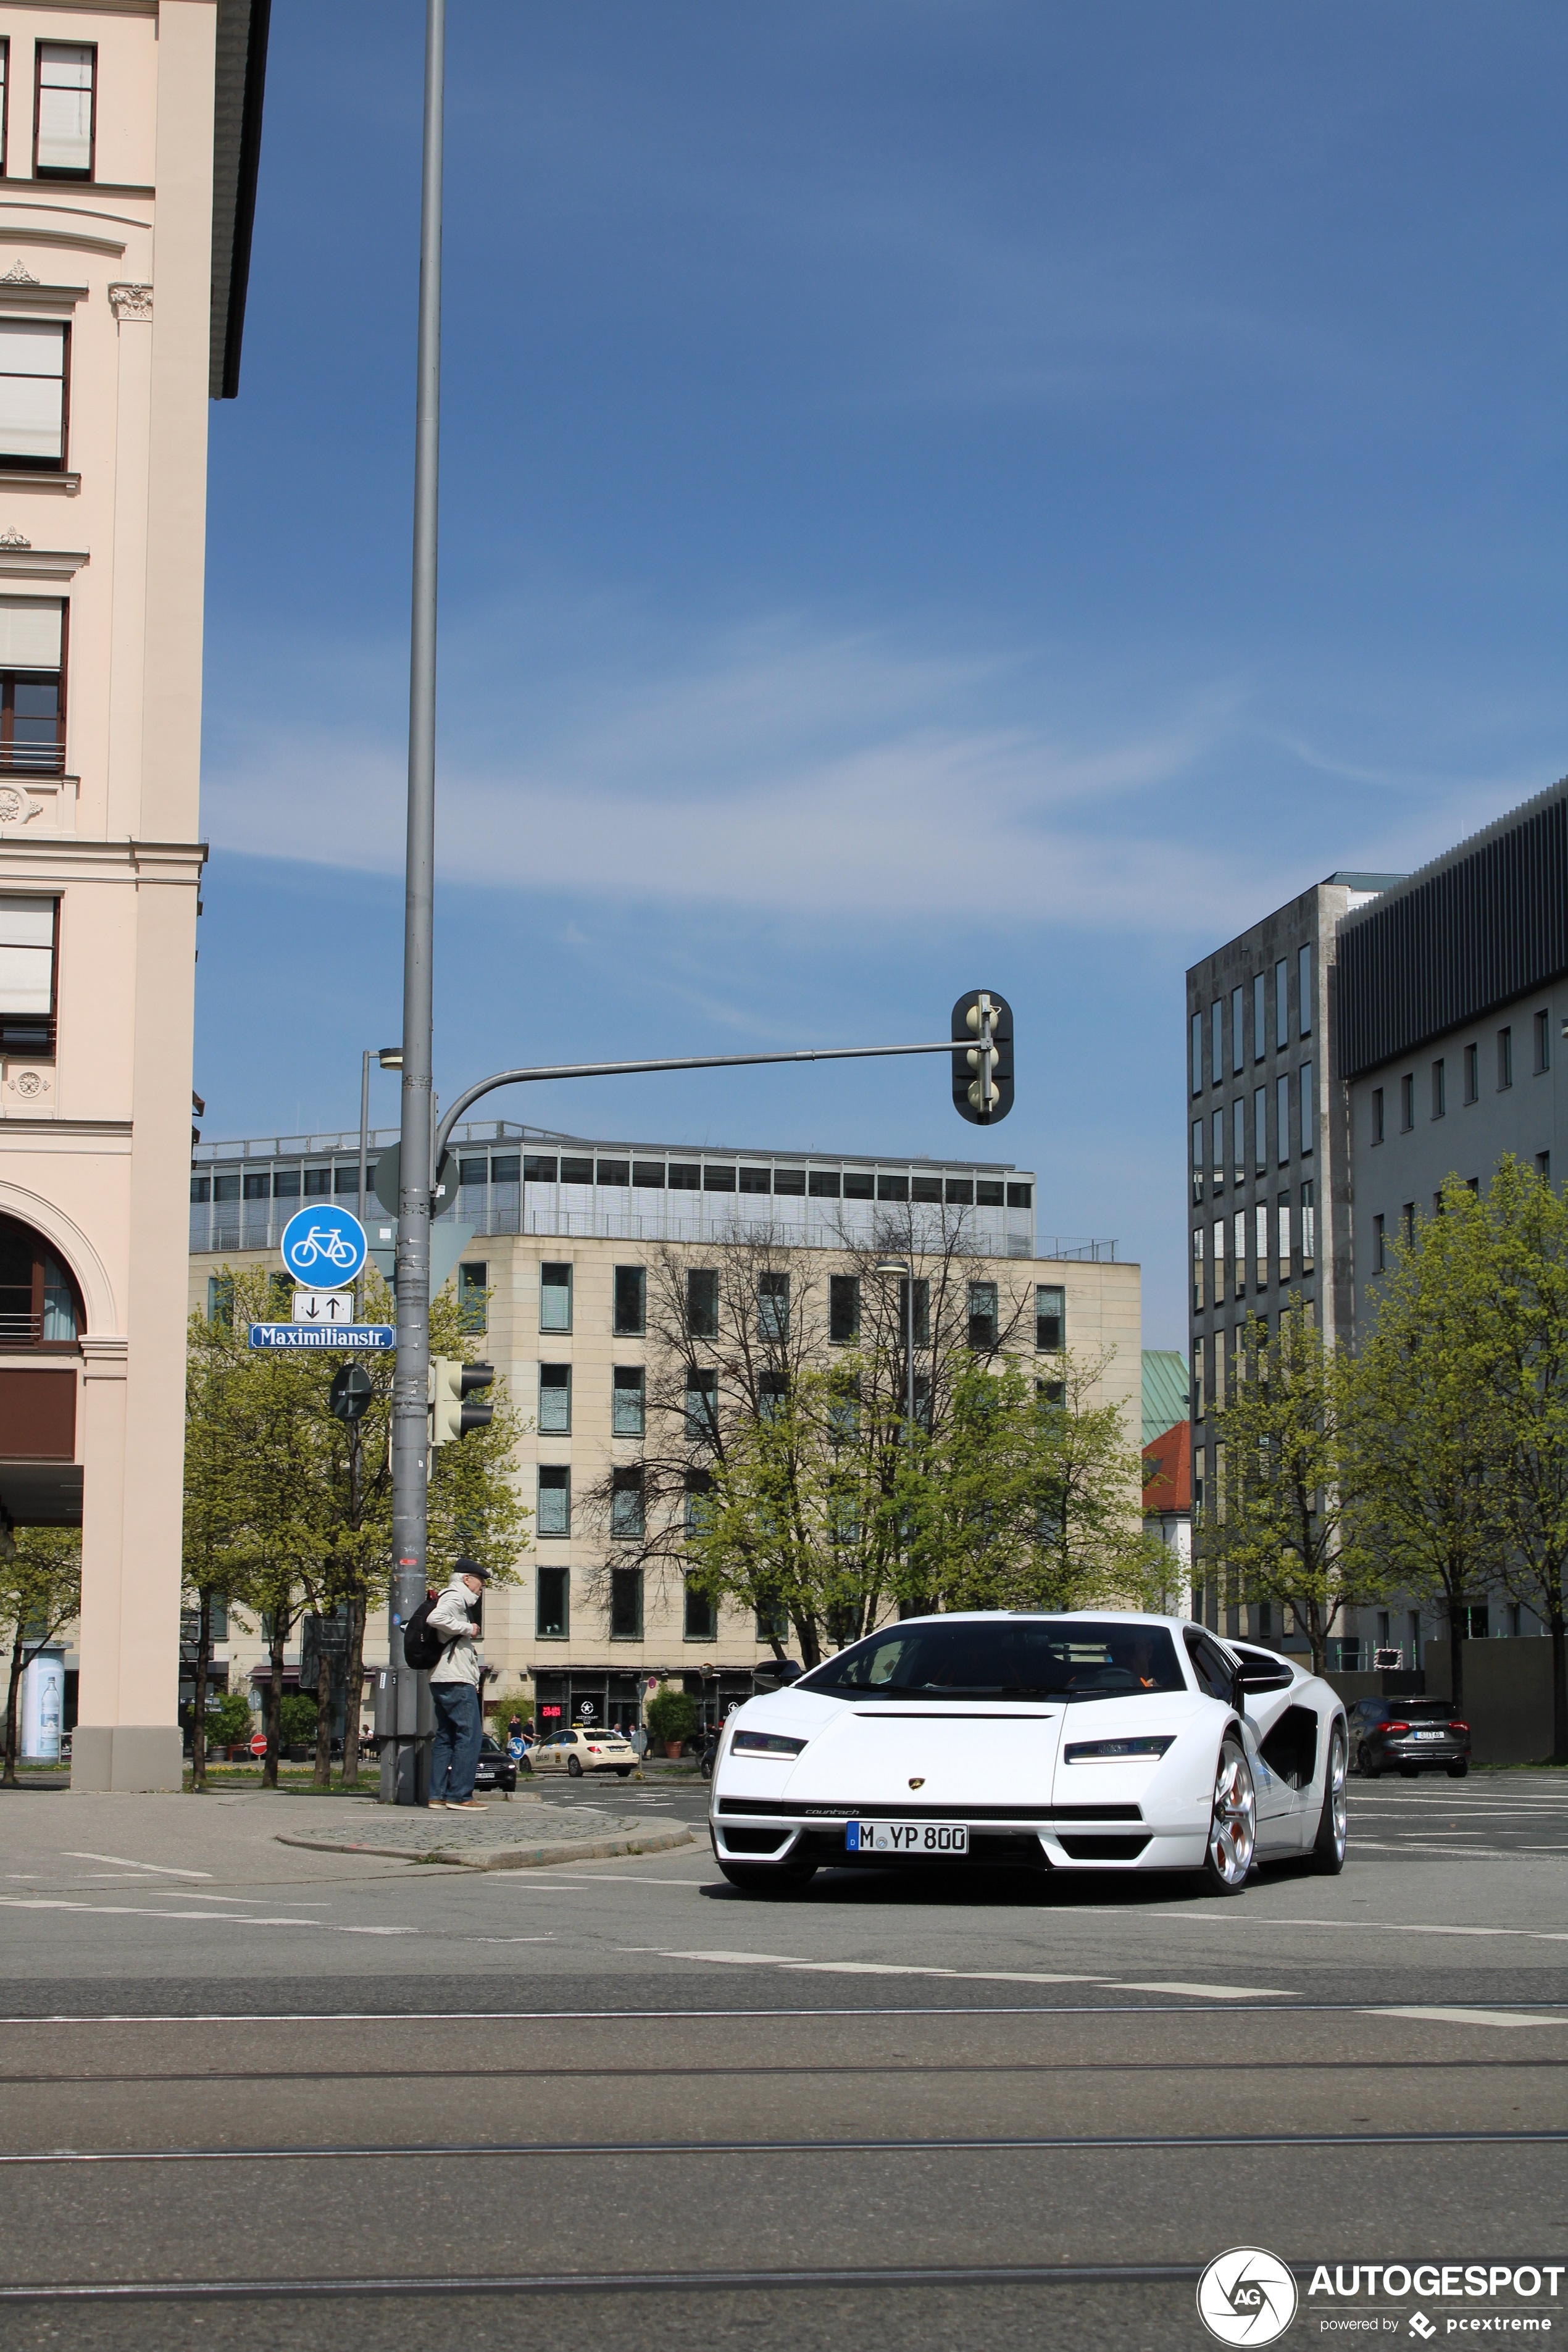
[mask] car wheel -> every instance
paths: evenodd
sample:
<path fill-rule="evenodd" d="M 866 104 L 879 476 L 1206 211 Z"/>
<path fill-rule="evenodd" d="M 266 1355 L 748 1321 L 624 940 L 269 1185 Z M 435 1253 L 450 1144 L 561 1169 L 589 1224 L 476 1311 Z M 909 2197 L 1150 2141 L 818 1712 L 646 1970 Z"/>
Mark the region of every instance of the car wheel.
<path fill-rule="evenodd" d="M 1323 1874 L 1336 1874 L 1342 1870 L 1346 1852 L 1348 1820 L 1346 1788 L 1346 1736 L 1338 1725 L 1331 1734 L 1322 1808 L 1311 1853 L 1313 1868 Z"/>
<path fill-rule="evenodd" d="M 624 1780 L 629 1777 L 633 1768 L 627 1767 L 616 1767 L 616 1770 L 618 1777 Z"/>
<path fill-rule="evenodd" d="M 567 1759 L 567 1770 L 570 1777 L 582 1778 L 584 1769 L 581 1759 L 574 1753 Z"/>
<path fill-rule="evenodd" d="M 1380 1769 L 1373 1761 L 1364 1740 L 1360 1744 L 1358 1751 L 1358 1769 L 1360 1776 L 1369 1780 L 1375 1780 L 1381 1777 Z"/>
<path fill-rule="evenodd" d="M 1239 1737 L 1227 1732 L 1219 1753 L 1205 1859 L 1200 1874 L 1205 1893 L 1231 1895 L 1240 1893 L 1251 1868 L 1256 1850 L 1257 1802 L 1255 1782 Z"/>
<path fill-rule="evenodd" d="M 741 1892 L 749 1895 L 786 1901 L 801 1894 L 816 1874 L 816 1865 L 811 1863 L 768 1866 L 739 1864 L 721 1859 L 719 1865 L 724 1877 Z"/>
<path fill-rule="evenodd" d="M 1447 1776 L 1454 1779 L 1459 1779 L 1467 1776 L 1469 1767 L 1468 1759 L 1460 1759 L 1450 1762 L 1447 1767 Z"/>

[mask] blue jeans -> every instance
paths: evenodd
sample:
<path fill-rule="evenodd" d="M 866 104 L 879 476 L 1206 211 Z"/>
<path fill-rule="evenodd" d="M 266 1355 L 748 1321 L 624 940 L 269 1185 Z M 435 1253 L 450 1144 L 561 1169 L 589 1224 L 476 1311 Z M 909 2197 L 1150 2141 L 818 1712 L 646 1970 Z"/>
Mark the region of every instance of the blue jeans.
<path fill-rule="evenodd" d="M 429 1801 L 461 1801 L 472 1798 L 481 1739 L 480 1705 L 477 1687 L 465 1682 L 432 1682 L 429 1687 L 437 1721 L 432 1747 Z"/>

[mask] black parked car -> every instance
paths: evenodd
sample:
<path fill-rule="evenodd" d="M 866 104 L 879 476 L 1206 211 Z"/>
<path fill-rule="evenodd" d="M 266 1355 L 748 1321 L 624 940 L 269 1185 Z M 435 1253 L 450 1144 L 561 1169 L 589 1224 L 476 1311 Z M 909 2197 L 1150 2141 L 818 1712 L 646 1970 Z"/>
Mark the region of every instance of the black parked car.
<path fill-rule="evenodd" d="M 510 1794 L 515 1790 L 517 1780 L 517 1765 L 492 1736 L 487 1734 L 482 1738 L 475 1780 L 476 1793 L 500 1790 Z"/>
<path fill-rule="evenodd" d="M 1407 1778 L 1424 1770 L 1445 1769 L 1451 1778 L 1464 1777 L 1469 1769 L 1470 1732 L 1468 1723 L 1458 1717 L 1452 1700 L 1415 1698 L 1368 1698 L 1356 1702 L 1348 1712 L 1353 1766 L 1362 1776 L 1373 1779 L 1395 1769 Z"/>

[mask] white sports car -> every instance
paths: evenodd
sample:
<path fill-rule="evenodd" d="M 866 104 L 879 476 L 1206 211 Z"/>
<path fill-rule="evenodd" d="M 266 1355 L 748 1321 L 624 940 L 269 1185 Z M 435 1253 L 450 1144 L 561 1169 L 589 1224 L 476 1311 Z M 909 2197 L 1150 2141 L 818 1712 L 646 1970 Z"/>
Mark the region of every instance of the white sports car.
<path fill-rule="evenodd" d="M 1120 1612 L 952 1613 L 900 1622 L 856 1643 L 782 1689 L 752 1699 L 729 1717 L 713 1775 L 710 1824 L 714 1853 L 728 1880 L 751 1894 L 788 1895 L 825 1865 L 889 1864 L 907 1860 L 1110 1871 L 1195 1871 L 1214 1894 L 1238 1894 L 1257 1859 L 1310 1856 L 1316 1869 L 1337 1874 L 1345 1857 L 1348 1736 L 1343 1704 L 1331 1687 L 1286 1657 L 1218 1636 L 1181 1619 Z"/>

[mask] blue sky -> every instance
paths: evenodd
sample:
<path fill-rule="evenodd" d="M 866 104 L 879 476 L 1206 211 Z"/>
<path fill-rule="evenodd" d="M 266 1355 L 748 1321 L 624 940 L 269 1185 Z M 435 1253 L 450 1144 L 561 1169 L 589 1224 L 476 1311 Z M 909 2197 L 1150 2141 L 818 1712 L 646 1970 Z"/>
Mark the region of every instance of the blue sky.
<path fill-rule="evenodd" d="M 705 0 L 450 0 L 448 58 L 437 1080 L 444 1095 L 505 1064 L 940 1036 L 962 989 L 997 986 L 1016 1009 L 1018 1106 L 989 1138 L 953 1116 L 942 1062 L 602 1082 L 498 1097 L 498 1111 L 590 1134 L 1006 1159 L 1038 1170 L 1041 1233 L 1112 1235 L 1145 1265 L 1145 1345 L 1184 1343 L 1183 971 L 1196 956 L 1334 867 L 1408 868 L 1552 780 L 1568 765 L 1568 668 L 1563 658 L 1568 16 L 1548 5 L 1043 5 L 1037 0 L 794 0 L 788 8 Z M 422 9 L 416 0 L 276 0 L 241 397 L 212 410 L 205 822 L 213 847 L 201 932 L 196 1073 L 210 1137 L 353 1123 L 361 1049 L 398 1031 Z M 374 1117 L 395 1121 L 394 1082 L 377 1078 Z"/>

